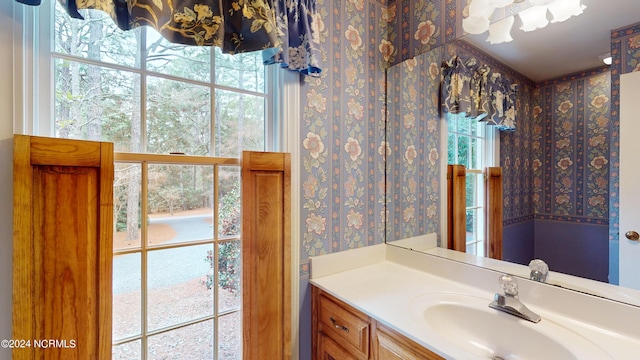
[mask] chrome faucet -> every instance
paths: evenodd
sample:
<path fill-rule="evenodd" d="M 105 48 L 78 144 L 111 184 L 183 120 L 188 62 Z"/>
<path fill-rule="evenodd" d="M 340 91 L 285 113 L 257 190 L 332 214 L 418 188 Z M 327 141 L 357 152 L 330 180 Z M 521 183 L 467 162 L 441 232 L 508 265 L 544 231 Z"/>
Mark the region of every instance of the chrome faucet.
<path fill-rule="evenodd" d="M 542 260 L 538 259 L 534 259 L 529 263 L 530 273 L 530 279 L 536 281 L 546 283 L 548 278 L 548 274 L 549 268 L 547 264 Z"/>
<path fill-rule="evenodd" d="M 529 309 L 518 299 L 518 289 L 516 279 L 509 275 L 504 274 L 499 278 L 499 282 L 505 294 L 496 293 L 493 300 L 488 306 L 492 308 L 521 318 L 532 322 L 537 323 L 541 320 L 540 316 Z"/>

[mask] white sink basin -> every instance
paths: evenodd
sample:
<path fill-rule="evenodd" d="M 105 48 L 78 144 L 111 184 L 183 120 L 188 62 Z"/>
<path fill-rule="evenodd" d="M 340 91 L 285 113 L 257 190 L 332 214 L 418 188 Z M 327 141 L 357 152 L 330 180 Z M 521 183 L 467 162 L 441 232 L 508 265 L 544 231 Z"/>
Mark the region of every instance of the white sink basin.
<path fill-rule="evenodd" d="M 411 310 L 419 322 L 424 322 L 435 342 L 469 353 L 468 358 L 473 357 L 487 359 L 550 359 L 567 360 L 574 359 L 612 359 L 609 355 L 596 345 L 578 334 L 542 316 L 542 320 L 536 324 L 487 307 L 491 300 L 459 294 L 447 293 L 435 293 L 418 296 L 411 303 Z"/>

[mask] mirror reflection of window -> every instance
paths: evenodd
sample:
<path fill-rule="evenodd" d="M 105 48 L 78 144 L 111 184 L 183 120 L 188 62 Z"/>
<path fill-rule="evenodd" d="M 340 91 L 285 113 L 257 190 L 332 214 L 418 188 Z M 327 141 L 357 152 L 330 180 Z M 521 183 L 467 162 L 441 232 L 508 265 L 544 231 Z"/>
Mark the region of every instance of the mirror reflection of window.
<path fill-rule="evenodd" d="M 464 165 L 466 169 L 466 253 L 483 256 L 485 252 L 485 238 L 484 179 L 483 169 L 497 164 L 496 156 L 499 139 L 495 128 L 468 116 L 464 113 L 454 114 L 446 112 L 447 130 L 447 154 L 448 164 L 455 164 Z"/>

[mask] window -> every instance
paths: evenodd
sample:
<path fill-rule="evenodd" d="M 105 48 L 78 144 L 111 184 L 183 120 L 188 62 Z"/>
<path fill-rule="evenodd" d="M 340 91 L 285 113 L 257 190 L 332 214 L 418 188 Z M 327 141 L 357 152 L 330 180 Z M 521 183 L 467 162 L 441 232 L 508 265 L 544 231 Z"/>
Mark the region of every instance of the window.
<path fill-rule="evenodd" d="M 455 114 L 447 113 L 447 143 L 448 163 L 464 165 L 466 169 L 466 252 L 475 255 L 484 256 L 485 251 L 484 182 L 484 168 L 494 165 L 493 141 L 495 129 L 472 118 L 466 117 L 465 113 Z"/>
<path fill-rule="evenodd" d="M 35 41 L 24 48 L 33 48 L 33 73 L 26 77 L 25 90 L 39 93 L 39 97 L 25 96 L 25 117 L 33 121 L 24 125 L 24 132 L 38 135 L 114 142 L 117 153 L 114 189 L 114 248 L 113 359 L 193 358 L 204 359 L 241 359 L 240 208 L 240 178 L 239 157 L 242 150 L 279 150 L 279 126 L 275 123 L 277 80 L 275 66 L 264 68 L 260 52 L 227 56 L 217 48 L 185 46 L 168 42 L 149 27 L 123 33 L 104 12 L 83 12 L 84 21 L 70 19 L 55 0 L 47 6 L 25 8 L 25 42 L 30 43 L 30 30 Z M 186 154 L 177 159 L 169 153 Z"/>
<path fill-rule="evenodd" d="M 214 359 L 241 359 L 242 335 L 241 326 L 240 201 L 240 172 L 238 159 L 206 157 L 184 157 L 179 164 L 169 162 L 168 155 L 120 154 L 116 163 L 114 195 L 115 224 L 113 270 L 113 359 L 152 359 L 175 358 Z"/>
<path fill-rule="evenodd" d="M 233 56 L 222 54 L 218 48 L 185 46 L 171 43 L 147 26 L 128 32 L 120 31 L 106 14 L 100 11 L 86 12 L 84 21 L 72 20 L 56 3 L 53 20 L 52 59 L 54 85 L 53 90 L 53 134 L 57 137 L 114 141 L 116 151 L 151 153 L 183 153 L 189 155 L 206 155 L 224 157 L 238 157 L 241 150 L 266 150 L 265 131 L 272 120 L 268 115 L 270 97 L 266 90 L 269 73 L 265 71 L 260 53 L 241 54 Z"/>

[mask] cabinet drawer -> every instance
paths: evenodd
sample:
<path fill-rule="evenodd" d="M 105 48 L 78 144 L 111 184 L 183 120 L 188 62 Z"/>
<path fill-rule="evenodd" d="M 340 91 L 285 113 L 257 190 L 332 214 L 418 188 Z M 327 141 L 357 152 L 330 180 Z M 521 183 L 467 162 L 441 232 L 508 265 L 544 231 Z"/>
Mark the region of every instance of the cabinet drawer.
<path fill-rule="evenodd" d="M 319 349 L 319 353 L 318 360 L 357 360 L 348 352 L 341 347 L 327 335 L 320 332 L 318 342 Z"/>
<path fill-rule="evenodd" d="M 318 311 L 318 330 L 330 337 L 359 358 L 367 359 L 369 352 L 369 340 L 370 336 L 369 325 L 369 318 L 356 310 L 347 308 L 338 304 L 324 294 L 319 296 Z"/>
<path fill-rule="evenodd" d="M 376 321 L 372 321 L 372 326 L 374 334 L 372 341 L 372 348 L 373 358 L 379 360 L 443 360 L 445 359 L 418 344 L 391 329 L 384 327 Z"/>

